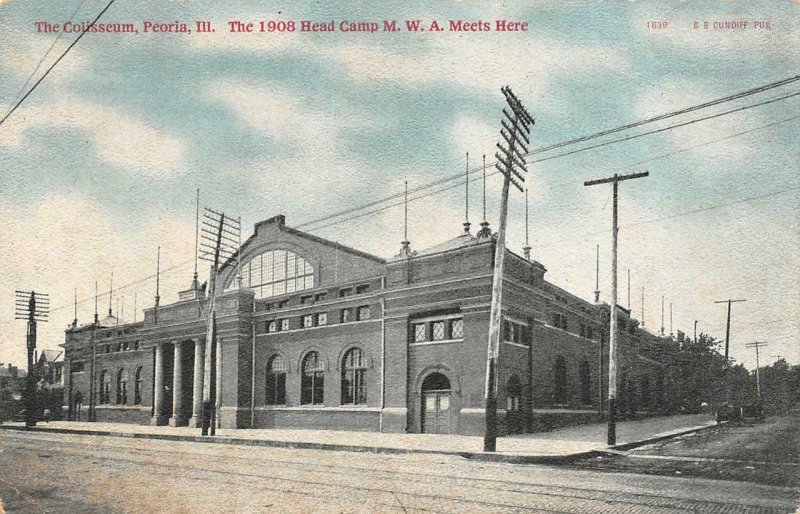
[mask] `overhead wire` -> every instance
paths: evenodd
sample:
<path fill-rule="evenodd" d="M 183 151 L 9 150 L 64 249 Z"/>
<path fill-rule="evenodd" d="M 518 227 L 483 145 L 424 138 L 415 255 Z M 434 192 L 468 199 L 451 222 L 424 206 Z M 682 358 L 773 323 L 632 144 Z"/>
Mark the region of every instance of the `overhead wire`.
<path fill-rule="evenodd" d="M 792 121 L 800 119 L 800 114 L 726 136 L 669 152 L 647 159 L 628 164 L 614 169 L 621 170 L 668 157 L 697 148 L 706 146 Z M 632 224 L 627 224 L 623 226 L 634 226 L 650 223 L 724 207 L 790 192 L 800 188 L 798 187 L 737 200 L 723 204 L 716 205 L 663 217 L 646 220 Z M 338 220 L 326 225 L 309 230 L 318 231 L 329 226 L 336 225 L 398 206 L 403 203 L 396 203 L 367 213 L 363 213 L 343 220 Z M 156 274 L 152 274 L 145 277 L 118 287 L 116 291 L 121 291 L 146 282 L 155 279 Z M 172 273 L 192 262 L 193 258 L 181 262 L 160 272 L 162 276 Z M 430 196 L 461 186 L 464 182 L 448 186 L 437 191 L 408 199 L 411 201 Z M 536 246 L 539 248 L 549 247 L 567 239 L 561 239 Z M 585 233 L 576 237 L 585 237 L 605 233 L 609 231 L 607 230 Z M 76 304 L 81 305 L 94 299 L 93 295 L 79 300 Z M 72 305 L 65 305 L 53 308 L 51 312 L 62 310 Z M 482 177 L 468 179 L 474 181 L 482 180 Z M 569 183 L 563 181 L 562 185 Z M 495 171 L 490 174 L 500 173 Z"/>
<path fill-rule="evenodd" d="M 65 50 L 48 68 L 45 72 L 33 85 L 13 106 L 0 121 L 0 128 L 6 121 L 50 73 L 55 67 L 80 40 L 95 24 L 116 0 L 110 0 L 105 7 L 95 18 L 76 38 Z"/>
<path fill-rule="evenodd" d="M 543 162 L 606 146 L 627 141 L 708 120 L 784 100 L 800 95 L 800 90 L 791 93 L 726 111 L 649 131 L 597 144 L 579 148 L 575 150 L 533 160 L 528 162 L 528 164 Z M 402 197 L 404 193 L 394 193 L 380 199 L 299 224 L 298 228 L 309 227 L 325 221 L 384 203 L 393 199 Z M 464 185 L 464 173 L 460 172 L 408 190 L 412 194 L 454 180 L 458 181 L 458 185 Z M 570 141 L 581 142 L 614 132 L 614 128 L 591 135 L 568 141 L 562 144 L 552 145 L 527 152 L 524 156 L 529 156 L 555 148 L 562 147 L 572 143 Z M 483 171 L 483 166 L 470 169 L 466 176 Z M 652 119 L 660 120 L 673 116 L 669 113 Z M 650 121 L 645 120 L 631 125 L 639 126 Z M 707 104 L 718 105 L 720 101 L 707 102 Z M 495 161 L 486 164 L 492 168 L 496 163 Z M 498 174 L 497 170 L 487 174 L 487 176 Z M 793 77 L 785 81 L 799 80 Z M 697 110 L 690 108 L 681 110 L 684 111 Z M 789 82 L 781 81 L 781 85 Z"/>
<path fill-rule="evenodd" d="M 59 31 L 57 36 L 54 39 L 24 83 L 14 98 L 9 104 L 13 106 L 20 96 L 25 90 L 30 82 L 54 47 L 64 34 L 64 31 Z M 67 22 L 71 22 L 86 0 L 81 0 L 70 16 Z"/>

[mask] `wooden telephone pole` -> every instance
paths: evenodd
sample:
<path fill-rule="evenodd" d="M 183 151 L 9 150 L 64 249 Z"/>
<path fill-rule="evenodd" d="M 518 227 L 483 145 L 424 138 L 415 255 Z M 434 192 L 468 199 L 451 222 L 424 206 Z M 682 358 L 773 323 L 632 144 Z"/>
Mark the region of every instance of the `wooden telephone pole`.
<path fill-rule="evenodd" d="M 761 402 L 760 374 L 759 369 L 760 365 L 759 358 L 759 348 L 767 346 L 769 344 L 766 342 L 759 342 L 757 341 L 753 343 L 747 343 L 746 347 L 750 348 L 754 348 L 756 352 L 756 358 L 757 364 L 756 368 L 757 390 L 757 398 L 759 405 Z"/>
<path fill-rule="evenodd" d="M 616 416 L 617 408 L 616 404 L 617 384 L 617 257 L 618 235 L 618 185 L 620 181 L 646 177 L 650 174 L 643 172 L 621 176 L 616 174 L 612 177 L 588 181 L 584 182 L 584 186 L 590 186 L 611 183 L 613 187 L 612 239 L 612 283 L 610 316 L 609 361 L 608 412 L 609 410 L 607 443 L 610 447 L 616 444 Z"/>
<path fill-rule="evenodd" d="M 218 370 L 217 364 L 219 360 L 218 353 L 216 318 L 216 297 L 218 273 L 221 258 L 225 262 L 238 255 L 240 243 L 240 221 L 206 207 L 200 237 L 199 258 L 211 263 L 209 282 L 206 346 L 203 376 L 203 397 L 201 434 L 214 436 L 218 422 L 218 414 L 217 410 Z"/>
<path fill-rule="evenodd" d="M 37 293 L 33 291 L 16 291 L 15 292 L 15 319 L 27 321 L 26 345 L 27 349 L 27 372 L 24 391 L 25 427 L 35 427 L 40 408 L 37 386 L 38 379 L 37 366 L 34 357 L 37 341 L 37 322 L 47 322 L 49 315 L 49 295 L 42 293 Z"/>
<path fill-rule="evenodd" d="M 501 90 L 505 97 L 510 111 L 502 109 L 506 119 L 501 120 L 502 127 L 500 132 L 508 147 L 496 143 L 500 152 L 494 154 L 498 161 L 496 168 L 503 174 L 504 178 L 501 201 L 500 219 L 495 250 L 489 333 L 487 348 L 487 366 L 485 396 L 485 417 L 486 425 L 484 437 L 484 452 L 492 452 L 496 451 L 497 425 L 497 365 L 502 327 L 502 290 L 505 250 L 505 236 L 508 202 L 509 184 L 513 183 L 522 193 L 524 178 L 520 171 L 527 172 L 524 159 L 528 151 L 526 146 L 529 142 L 528 135 L 535 121 L 508 86 L 503 86 Z"/>
<path fill-rule="evenodd" d="M 746 302 L 746 299 L 738 299 L 736 300 L 730 299 L 726 300 L 722 300 L 713 302 L 716 303 L 727 303 L 727 317 L 726 328 L 725 351 L 725 366 L 728 367 L 729 355 L 730 328 L 731 314 L 731 303 Z"/>

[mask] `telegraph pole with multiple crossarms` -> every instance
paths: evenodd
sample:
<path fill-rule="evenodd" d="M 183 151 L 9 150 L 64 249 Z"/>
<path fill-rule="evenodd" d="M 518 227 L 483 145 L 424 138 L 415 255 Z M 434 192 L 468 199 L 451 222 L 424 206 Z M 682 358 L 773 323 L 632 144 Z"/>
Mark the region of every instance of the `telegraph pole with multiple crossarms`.
<path fill-rule="evenodd" d="M 217 342 L 216 319 L 216 290 L 220 260 L 227 261 L 238 255 L 241 229 L 240 220 L 207 208 L 204 213 L 200 237 L 199 252 L 199 258 L 211 263 L 209 282 L 206 346 L 204 366 L 202 417 L 201 434 L 214 436 L 218 422 L 217 401 L 217 354 L 219 350 Z"/>
<path fill-rule="evenodd" d="M 37 381 L 36 364 L 33 359 L 37 341 L 37 322 L 47 322 L 49 315 L 49 296 L 44 293 L 37 293 L 33 291 L 17 291 L 15 293 L 15 319 L 27 321 L 26 343 L 27 349 L 27 371 L 24 394 L 25 421 L 25 427 L 35 427 L 39 409 L 37 390 Z"/>
<path fill-rule="evenodd" d="M 612 177 L 588 181 L 584 182 L 584 186 L 590 186 L 611 183 L 613 187 L 612 239 L 612 278 L 610 315 L 609 360 L 608 413 L 609 411 L 607 443 L 610 447 L 616 444 L 616 418 L 617 408 L 616 404 L 617 386 L 617 268 L 618 224 L 618 185 L 620 181 L 648 177 L 649 171 L 621 176 L 616 174 Z"/>
<path fill-rule="evenodd" d="M 500 132 L 507 145 L 496 143 L 499 150 L 495 155 L 498 161 L 496 168 L 504 175 L 499 224 L 496 242 L 491 301 L 489 335 L 487 349 L 487 368 L 485 394 L 485 417 L 486 425 L 484 439 L 484 451 L 493 453 L 496 449 L 497 427 L 497 364 L 502 323 L 502 288 L 505 251 L 505 235 L 508 206 L 509 185 L 513 183 L 520 191 L 524 191 L 522 184 L 524 177 L 521 172 L 527 172 L 525 164 L 525 154 L 529 153 L 526 146 L 529 142 L 528 135 L 535 121 L 508 86 L 503 86 L 501 90 L 506 98 L 507 105 L 511 112 L 504 108 L 503 113 L 505 117 L 501 122 L 502 127 Z"/>

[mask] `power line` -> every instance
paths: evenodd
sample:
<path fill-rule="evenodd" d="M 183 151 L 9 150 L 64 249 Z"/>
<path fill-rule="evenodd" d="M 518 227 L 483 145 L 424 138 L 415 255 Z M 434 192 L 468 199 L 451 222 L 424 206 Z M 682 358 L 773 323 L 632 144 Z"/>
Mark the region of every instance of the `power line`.
<path fill-rule="evenodd" d="M 792 93 L 749 105 L 657 129 L 597 144 L 579 148 L 575 150 L 533 160 L 529 163 L 542 162 L 563 157 L 613 144 L 619 143 L 681 127 L 772 103 L 800 95 L 800 90 Z M 395 193 L 380 199 L 297 225 L 298 228 L 303 228 L 364 209 L 375 206 L 403 195 L 403 193 Z M 464 174 L 459 172 L 450 176 L 439 179 L 408 191 L 412 194 L 454 180 L 458 180 L 457 186 L 464 184 L 461 180 Z M 547 149 L 557 148 L 571 143 L 567 141 L 562 144 L 552 145 L 543 149 L 536 149 L 524 154 L 527 156 L 543 152 Z M 467 175 L 482 171 L 482 167 L 470 169 Z M 591 137 L 577 138 L 583 141 L 600 136 L 596 135 Z M 656 118 L 670 117 L 670 113 Z M 610 131 L 604 131 L 596 134 L 606 134 Z M 487 175 L 494 175 L 498 171 L 493 171 Z M 428 195 L 423 195 L 414 198 L 422 198 Z M 489 163 L 490 167 L 497 163 Z M 438 190 L 440 192 L 449 188 Z M 371 212 L 377 212 L 381 209 Z M 330 225 L 324 225 L 323 228 Z M 790 80 L 798 80 L 794 78 Z"/>
<path fill-rule="evenodd" d="M 619 170 L 628 168 L 657 160 L 681 153 L 689 150 L 719 142 L 784 123 L 800 119 L 800 115 L 767 124 L 728 136 L 670 152 L 648 159 L 629 164 L 619 168 L 613 168 Z M 402 204 L 402 202 L 396 202 L 379 208 L 342 219 L 333 221 L 323 225 L 311 228 L 312 231 L 318 231 L 325 228 L 373 214 L 395 207 Z M 413 197 L 409 201 L 414 201 L 441 193 L 460 186 L 464 183 L 460 181 L 458 182 L 441 188 L 437 190 Z M 341 216 L 345 212 L 356 212 L 362 208 L 354 208 L 343 212 L 330 215 L 308 222 L 298 225 L 298 228 L 316 224 L 316 223 Z M 397 195 L 391 195 L 383 200 L 376 202 L 372 202 L 368 205 L 374 205 L 382 203 L 387 200 L 394 198 Z M 490 176 L 500 173 L 496 170 L 486 174 Z M 481 180 L 481 177 L 468 179 L 471 181 Z M 417 188 L 413 191 L 418 191 L 423 188 Z M 463 178 L 463 173 L 458 175 Z M 535 160 L 532 162 L 539 162 Z"/>
<path fill-rule="evenodd" d="M 34 84 L 22 98 L 17 101 L 14 105 L 2 119 L 0 119 L 0 127 L 8 118 L 14 112 L 48 75 L 52 70 L 61 60 L 77 43 L 81 39 L 85 33 L 91 29 L 104 13 L 108 10 L 115 0 L 110 0 L 106 6 L 88 26 L 77 37 L 66 49 Z"/>
<path fill-rule="evenodd" d="M 652 158 L 632 163 L 616 169 L 620 170 L 661 159 L 693 149 L 705 146 L 751 133 L 784 123 L 800 119 L 800 115 L 776 121 L 730 135 L 656 156 Z M 647 220 L 623 226 L 636 226 L 692 214 L 756 200 L 789 192 L 799 189 L 798 187 L 746 198 L 730 202 Z M 325 228 L 373 214 L 401 205 L 404 202 L 398 202 L 347 218 L 334 221 L 308 230 L 317 232 Z M 423 194 L 409 199 L 409 202 L 432 196 L 463 185 L 464 180 L 455 184 L 446 186 L 435 191 Z M 153 279 L 157 275 L 153 274 L 119 287 L 118 290 L 124 290 L 136 285 L 141 284 Z M 161 272 L 162 276 L 173 272 L 193 261 L 189 259 L 180 263 Z M 314 224 L 320 220 L 326 220 L 342 215 L 342 213 L 337 213 L 316 220 L 297 225 L 298 228 Z M 608 231 L 587 232 L 577 237 L 585 237 L 600 234 Z M 78 301 L 78 305 L 93 300 L 95 296 L 90 296 Z M 537 246 L 542 247 L 551 246 L 565 240 L 560 239 L 556 241 Z M 365 205 L 375 205 L 392 198 L 398 195 L 392 195 L 382 200 Z M 51 312 L 59 311 L 70 305 L 55 307 Z M 410 191 L 419 191 L 428 186 L 416 188 Z M 468 179 L 472 181 L 482 180 L 482 177 Z M 348 211 L 353 212 L 363 208 L 363 206 Z M 492 171 L 489 176 L 499 173 L 498 171 Z M 459 173 L 458 177 L 463 177 L 464 173 Z M 445 180 L 439 180 L 434 183 L 441 183 Z"/>
<path fill-rule="evenodd" d="M 627 141 L 641 137 L 658 133 L 682 127 L 696 123 L 757 107 L 783 100 L 800 95 L 800 90 L 792 93 L 760 102 L 718 113 L 657 129 L 593 145 L 592 145 L 556 155 L 538 159 L 531 162 L 541 162 L 571 155 L 581 152 L 598 148 L 609 145 Z"/>
<path fill-rule="evenodd" d="M 683 152 L 755 132 L 784 123 L 800 119 L 799 115 L 766 124 L 727 136 L 680 149 L 648 159 L 632 163 L 615 169 L 620 170 L 668 157 Z M 646 220 L 633 224 L 623 226 L 636 226 L 715 209 L 790 192 L 800 188 L 798 187 L 746 198 L 723 204 L 716 205 L 663 217 Z M 333 222 L 310 230 L 318 232 L 324 228 L 383 211 L 403 204 L 399 202 L 365 213 L 361 213 L 355 216 Z M 118 291 L 125 290 L 129 288 L 146 282 L 155 278 L 155 273 L 119 287 Z M 428 193 L 409 199 L 412 201 L 435 195 L 456 187 L 460 187 L 462 182 L 454 185 L 450 185 L 433 192 Z M 194 260 L 188 259 L 162 271 L 162 276 L 172 273 Z M 584 237 L 601 234 L 608 231 L 604 230 L 595 232 L 587 232 L 577 237 Z M 561 239 L 537 246 L 539 247 L 547 247 L 565 240 Z M 81 305 L 88 301 L 92 301 L 95 296 L 90 296 L 77 301 Z M 52 309 L 51 312 L 59 311 L 70 306 L 64 305 Z M 482 180 L 482 177 L 468 179 L 472 181 Z M 493 171 L 489 176 L 500 172 Z M 415 191 L 421 189 L 416 187 Z M 308 222 L 303 225 L 312 223 Z"/>
<path fill-rule="evenodd" d="M 39 69 L 46 58 L 63 35 L 65 31 L 61 30 L 43 55 L 34 69 L 30 74 L 11 103 L 13 105 L 18 100 L 20 96 L 25 90 L 31 80 Z M 70 16 L 68 22 L 72 22 L 79 9 L 81 8 L 85 0 L 81 0 Z M 9 114 L 10 108 L 9 111 L 5 114 Z"/>
<path fill-rule="evenodd" d="M 713 106 L 733 100 L 741 98 L 772 89 L 800 80 L 800 74 L 792 77 L 754 88 L 745 91 L 693 106 L 664 114 L 629 124 L 573 139 L 562 143 L 558 143 L 535 150 L 536 154 L 537 153 L 588 140 L 618 132 L 683 114 Z"/>

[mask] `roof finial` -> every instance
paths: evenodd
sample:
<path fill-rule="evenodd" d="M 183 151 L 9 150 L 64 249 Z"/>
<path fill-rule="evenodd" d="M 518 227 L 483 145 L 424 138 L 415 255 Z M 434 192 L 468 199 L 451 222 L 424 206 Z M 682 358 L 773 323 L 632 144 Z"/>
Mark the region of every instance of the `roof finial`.
<path fill-rule="evenodd" d="M 531 260 L 531 254 L 530 256 L 531 247 L 529 243 L 529 223 L 528 200 L 528 188 L 525 188 L 525 246 L 523 247 L 523 251 L 525 259 L 529 261 Z"/>
<path fill-rule="evenodd" d="M 198 274 L 198 264 L 199 242 L 199 201 L 200 189 L 197 187 L 196 194 L 196 236 L 195 241 L 194 264 L 194 270 L 192 283 L 191 287 L 194 292 L 196 299 L 198 295 L 197 293 L 199 289 Z"/>
<path fill-rule="evenodd" d="M 483 220 L 480 224 L 481 228 L 477 234 L 477 238 L 486 238 L 491 237 L 491 231 L 489 228 L 489 224 L 486 218 L 486 166 L 485 153 L 483 156 Z"/>
<path fill-rule="evenodd" d="M 594 292 L 595 296 L 595 303 L 599 303 L 600 299 L 599 280 L 599 243 L 596 247 L 596 287 Z"/>
<path fill-rule="evenodd" d="M 402 247 L 398 256 L 411 256 L 410 243 L 408 239 L 408 183 L 409 182 L 405 181 L 404 202 L 404 238 L 401 243 Z"/>
<path fill-rule="evenodd" d="M 464 233 L 468 235 L 470 233 L 469 210 L 469 152 L 466 152 L 466 162 L 465 185 L 465 216 L 464 229 Z"/>
<path fill-rule="evenodd" d="M 78 326 L 77 325 L 77 288 L 75 288 L 74 291 L 74 317 L 72 325 L 74 327 Z"/>

